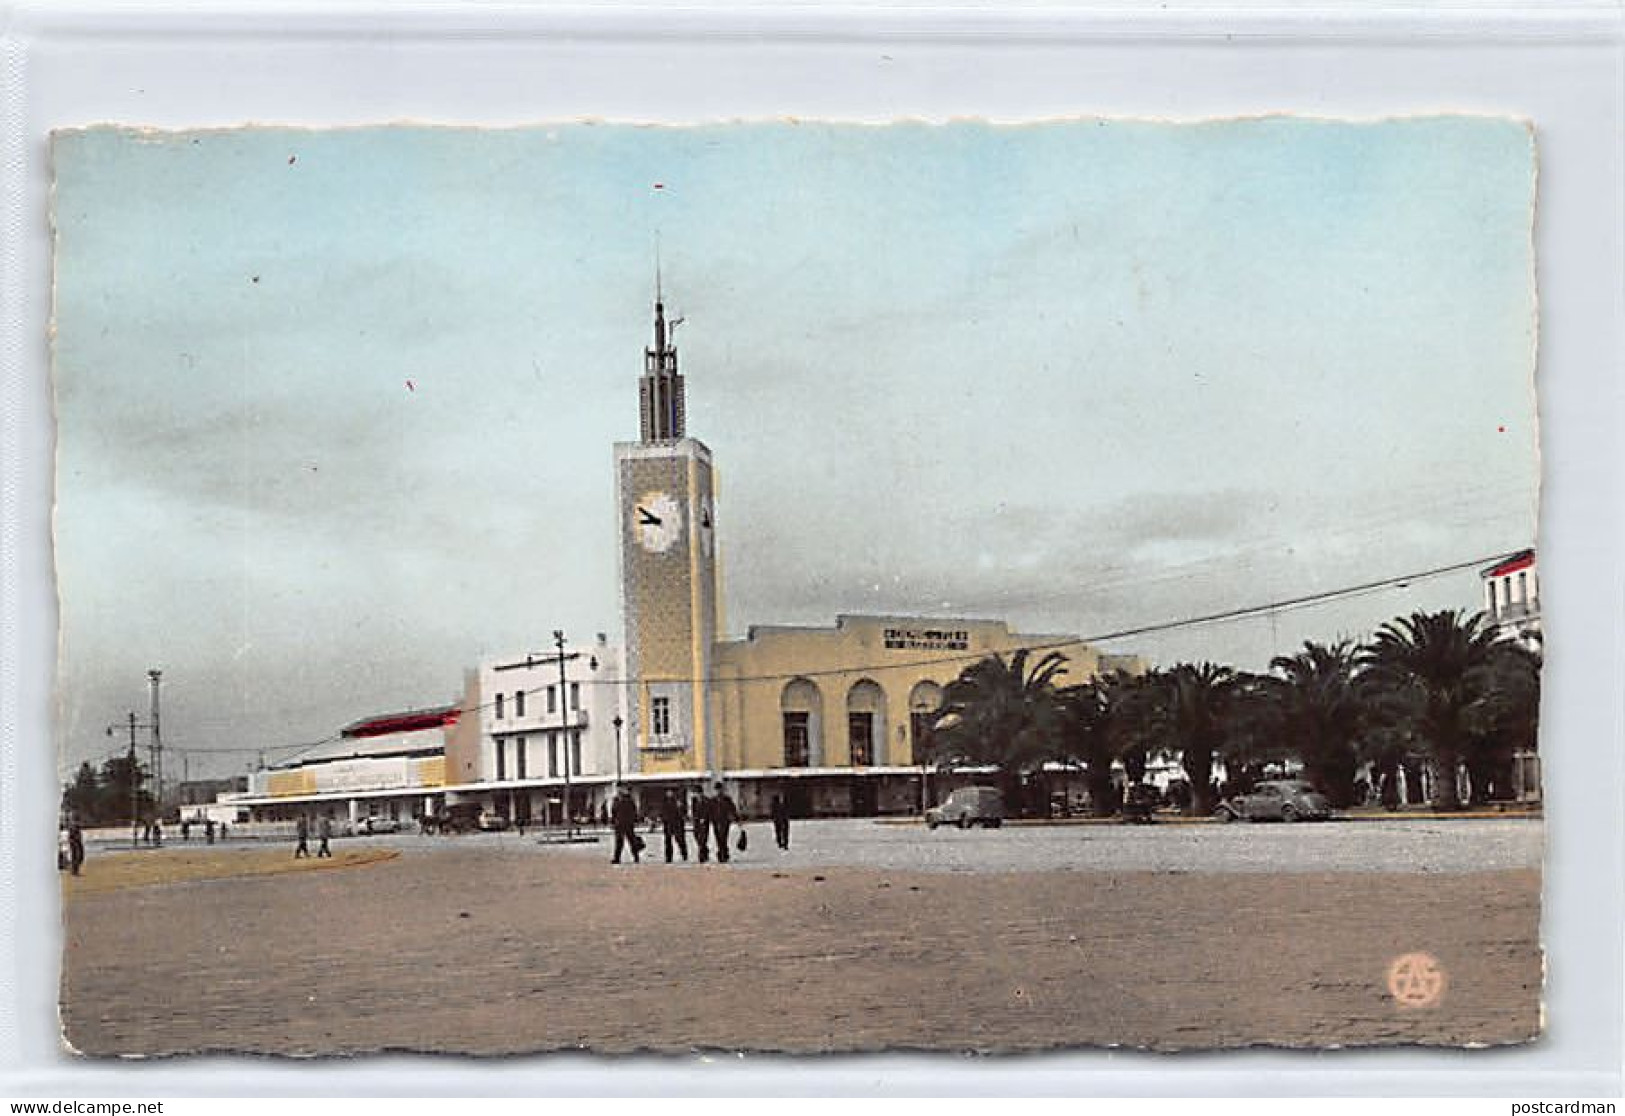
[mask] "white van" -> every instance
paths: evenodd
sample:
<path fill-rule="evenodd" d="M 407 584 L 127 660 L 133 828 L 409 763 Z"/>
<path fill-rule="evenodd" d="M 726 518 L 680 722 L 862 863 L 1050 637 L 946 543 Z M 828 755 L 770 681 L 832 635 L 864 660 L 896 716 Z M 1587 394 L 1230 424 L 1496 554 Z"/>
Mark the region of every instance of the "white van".
<path fill-rule="evenodd" d="M 956 789 L 943 802 L 927 811 L 925 817 L 928 828 L 933 830 L 943 824 L 952 824 L 962 829 L 975 825 L 993 828 L 1001 826 L 1005 816 L 1002 793 L 998 788 L 986 786 L 973 786 Z"/>

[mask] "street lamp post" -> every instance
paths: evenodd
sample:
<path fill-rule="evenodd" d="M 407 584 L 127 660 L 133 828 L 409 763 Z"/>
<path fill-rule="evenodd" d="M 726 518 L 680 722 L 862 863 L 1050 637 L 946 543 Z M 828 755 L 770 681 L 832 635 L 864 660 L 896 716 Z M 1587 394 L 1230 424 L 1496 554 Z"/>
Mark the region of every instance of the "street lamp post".
<path fill-rule="evenodd" d="M 557 629 L 553 631 L 555 645 L 557 649 L 560 685 L 559 704 L 561 725 L 560 736 L 564 775 L 564 811 L 566 816 L 567 840 L 574 840 L 574 824 L 572 808 L 571 777 L 571 743 L 569 731 L 569 708 L 565 661 L 565 636 L 563 631 Z"/>
<path fill-rule="evenodd" d="M 615 736 L 616 789 L 619 791 L 622 778 L 621 731 L 624 724 L 623 718 L 617 713 L 612 719 Z"/>

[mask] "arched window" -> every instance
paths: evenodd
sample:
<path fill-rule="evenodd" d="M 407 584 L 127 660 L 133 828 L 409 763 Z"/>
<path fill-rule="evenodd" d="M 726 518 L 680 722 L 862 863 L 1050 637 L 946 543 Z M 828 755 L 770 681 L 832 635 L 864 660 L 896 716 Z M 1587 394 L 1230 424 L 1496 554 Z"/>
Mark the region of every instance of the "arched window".
<path fill-rule="evenodd" d="M 852 766 L 867 766 L 884 761 L 883 749 L 886 741 L 886 703 L 884 691 L 873 680 L 863 679 L 853 684 L 847 696 L 848 742 L 848 758 Z"/>
<path fill-rule="evenodd" d="M 806 767 L 819 765 L 822 760 L 821 729 L 822 711 L 822 698 L 817 686 L 807 678 L 796 678 L 787 683 L 781 695 L 784 767 Z"/>
<path fill-rule="evenodd" d="M 927 762 L 927 748 L 930 736 L 931 726 L 942 703 L 943 689 L 938 683 L 924 679 L 911 689 L 909 699 L 910 734 L 910 762 L 918 766 Z"/>

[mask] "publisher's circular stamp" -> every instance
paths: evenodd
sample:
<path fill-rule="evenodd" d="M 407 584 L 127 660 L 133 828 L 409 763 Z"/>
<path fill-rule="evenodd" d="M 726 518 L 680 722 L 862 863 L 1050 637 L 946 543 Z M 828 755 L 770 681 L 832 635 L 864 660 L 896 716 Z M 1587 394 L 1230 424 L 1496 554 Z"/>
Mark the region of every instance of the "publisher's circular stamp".
<path fill-rule="evenodd" d="M 1443 995 L 1446 984 L 1445 972 L 1435 957 L 1425 952 L 1415 952 L 1396 957 L 1389 967 L 1387 977 L 1390 992 L 1400 1007 L 1423 1008 L 1437 1004 Z"/>

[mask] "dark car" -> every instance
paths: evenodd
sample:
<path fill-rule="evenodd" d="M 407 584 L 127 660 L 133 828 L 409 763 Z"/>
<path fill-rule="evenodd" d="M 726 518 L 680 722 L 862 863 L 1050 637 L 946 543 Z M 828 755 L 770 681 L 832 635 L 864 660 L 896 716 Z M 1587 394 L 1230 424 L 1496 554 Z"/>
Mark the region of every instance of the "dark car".
<path fill-rule="evenodd" d="M 1332 815 L 1329 801 L 1304 780 L 1284 779 L 1259 782 L 1251 792 L 1235 796 L 1219 805 L 1215 815 L 1227 822 L 1242 820 L 1255 821 L 1280 820 L 1286 822 L 1329 819 Z"/>
<path fill-rule="evenodd" d="M 1125 792 L 1121 812 L 1124 821 L 1132 823 L 1151 823 L 1154 819 L 1154 812 L 1162 803 L 1162 794 L 1153 784 L 1137 783 L 1129 786 Z"/>

